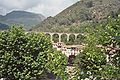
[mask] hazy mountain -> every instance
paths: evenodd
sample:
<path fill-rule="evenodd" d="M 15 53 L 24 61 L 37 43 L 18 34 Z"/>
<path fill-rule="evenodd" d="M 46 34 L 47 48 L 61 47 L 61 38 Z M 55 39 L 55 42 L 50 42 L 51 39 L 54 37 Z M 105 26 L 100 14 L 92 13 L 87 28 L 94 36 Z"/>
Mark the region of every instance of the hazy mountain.
<path fill-rule="evenodd" d="M 8 25 L 11 25 L 16 24 L 25 26 L 26 29 L 30 29 L 32 27 L 36 25 L 45 19 L 46 18 L 42 15 L 40 14 L 30 13 L 32 12 L 20 11 L 14 11 L 9 13 L 4 16 L 0 16 L 0 22 L 4 23 Z"/>
<path fill-rule="evenodd" d="M 8 25 L 1 23 L 0 24 L 0 29 L 5 30 L 3 29 L 8 29 L 10 27 Z"/>
<path fill-rule="evenodd" d="M 4 16 L 0 15 L 0 19 L 1 18 Z"/>
<path fill-rule="evenodd" d="M 0 20 L 4 18 L 2 17 L 4 16 L 0 15 Z"/>
<path fill-rule="evenodd" d="M 104 21 L 109 17 L 107 16 L 111 16 L 115 18 L 120 11 L 120 0 L 81 0 L 79 1 L 66 9 L 61 12 L 60 13 L 53 17 L 49 17 L 43 21 L 38 25 L 34 28 L 30 29 L 36 31 L 49 31 L 64 32 L 68 32 L 76 28 L 77 27 L 86 26 L 84 25 L 89 25 L 97 23 Z"/>

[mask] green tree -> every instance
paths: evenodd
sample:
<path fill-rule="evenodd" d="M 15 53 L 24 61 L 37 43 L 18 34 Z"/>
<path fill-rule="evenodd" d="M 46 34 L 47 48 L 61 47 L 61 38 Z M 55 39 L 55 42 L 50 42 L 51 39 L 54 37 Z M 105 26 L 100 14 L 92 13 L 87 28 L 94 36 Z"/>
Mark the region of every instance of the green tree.
<path fill-rule="evenodd" d="M 45 77 L 47 72 L 54 72 L 56 76 L 62 77 L 62 76 L 64 73 L 63 68 L 64 68 L 66 64 L 64 61 L 66 61 L 65 55 L 63 58 L 63 54 L 61 52 L 53 51 L 51 42 L 50 42 L 49 38 L 44 35 L 45 34 L 39 33 L 38 34 L 32 33 L 26 33 L 21 27 L 17 28 L 16 27 L 12 27 L 12 28 L 6 31 L 0 33 L 0 78 L 7 78 L 11 80 L 19 80 L 17 79 L 26 80 L 34 80 L 38 79 L 42 77 Z M 52 65 L 52 68 L 48 68 L 47 66 L 48 64 Z M 52 69 L 53 68 L 55 68 L 56 66 L 56 69 Z M 53 62 L 50 61 L 54 60 L 53 61 Z M 55 71 L 56 70 L 56 73 Z"/>
<path fill-rule="evenodd" d="M 119 68 L 120 62 L 120 50 L 117 50 L 118 47 L 119 49 L 120 43 L 120 18 L 118 17 L 117 19 L 109 18 L 107 23 L 98 25 L 99 26 L 93 27 L 88 27 L 86 30 L 85 47 L 84 51 L 79 54 L 76 59 L 77 64 L 79 61 L 79 67 L 81 72 L 79 74 L 81 75 L 79 75 L 81 79 L 89 78 L 93 79 L 94 78 L 98 80 L 102 80 L 100 79 L 106 80 L 110 80 L 114 79 L 118 80 L 120 79 L 119 75 L 120 77 L 120 66 Z M 111 60 L 111 61 L 109 64 L 106 60 L 106 55 L 109 55 L 109 57 L 110 57 L 110 51 L 111 52 L 114 54 L 112 58 L 111 56 L 111 59 L 109 58 L 109 61 Z M 107 49 L 107 48 L 111 48 L 109 46 L 113 47 L 112 48 L 109 52 Z M 102 47 L 97 47 L 99 45 Z M 112 51 L 113 49 L 114 51 L 113 53 Z"/>
<path fill-rule="evenodd" d="M 46 65 L 47 68 L 49 72 L 50 72 L 54 73 L 57 77 L 57 79 L 60 78 L 63 80 L 67 80 L 68 77 L 66 71 L 67 59 L 66 55 L 60 54 L 60 52 L 55 50 L 51 50 L 52 53 L 48 54 L 48 61 L 49 61 Z"/>
<path fill-rule="evenodd" d="M 103 50 L 102 52 L 101 49 L 97 48 L 96 45 L 97 44 L 94 44 L 96 39 L 95 38 L 94 36 L 88 36 L 89 40 L 90 40 L 86 46 L 83 52 L 81 53 L 79 53 L 81 54 L 77 56 L 79 62 L 81 63 L 79 65 L 81 72 L 80 76 L 82 80 L 83 77 L 83 79 L 88 78 L 91 76 L 94 78 L 98 76 L 101 76 L 99 75 L 101 70 L 102 70 L 102 65 L 105 65 L 106 63 L 106 57 Z"/>

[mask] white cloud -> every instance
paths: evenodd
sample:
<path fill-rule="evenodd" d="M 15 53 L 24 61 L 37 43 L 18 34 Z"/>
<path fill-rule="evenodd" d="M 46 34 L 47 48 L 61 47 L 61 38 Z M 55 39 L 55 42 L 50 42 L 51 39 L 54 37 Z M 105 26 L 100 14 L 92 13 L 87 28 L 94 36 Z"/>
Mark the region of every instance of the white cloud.
<path fill-rule="evenodd" d="M 51 16 L 49 15 L 54 16 L 55 15 L 62 10 L 69 6 L 77 1 L 78 0 L 0 0 L 0 14 L 6 14 L 4 13 L 9 12 L 15 10 L 24 10 L 37 13 L 41 13 L 46 16 Z"/>
<path fill-rule="evenodd" d="M 22 9 L 26 9 L 30 7 L 37 6 L 35 5 L 39 4 L 40 1 L 38 0 L 0 0 L 0 6 L 4 7 L 8 9 L 15 9 L 13 8 Z"/>

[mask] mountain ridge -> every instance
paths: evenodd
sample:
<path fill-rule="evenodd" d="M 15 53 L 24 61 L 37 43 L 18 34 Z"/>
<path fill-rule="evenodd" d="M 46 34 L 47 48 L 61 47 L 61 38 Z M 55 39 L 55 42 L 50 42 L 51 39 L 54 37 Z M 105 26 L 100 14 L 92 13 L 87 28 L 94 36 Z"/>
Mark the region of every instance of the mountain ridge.
<path fill-rule="evenodd" d="M 49 31 L 54 32 L 52 31 L 57 32 L 69 32 L 71 27 L 72 28 L 74 28 L 70 26 L 78 26 L 78 27 L 86 25 L 91 25 L 91 24 L 103 21 L 109 17 L 107 16 L 111 16 L 116 17 L 118 13 L 119 11 L 120 13 L 120 0 L 82 0 L 80 1 L 79 1 L 71 6 L 67 8 L 58 14 L 56 16 L 52 17 L 51 16 L 46 19 L 43 21 L 38 25 L 34 28 L 33 28 L 30 30 L 37 31 Z"/>
<path fill-rule="evenodd" d="M 45 18 L 42 14 L 38 14 L 30 12 L 24 11 L 13 11 L 9 13 L 8 13 L 5 15 L 4 16 L 0 15 L 0 22 L 7 25 L 11 25 L 15 24 L 18 25 L 22 25 L 25 29 L 29 29 L 35 25 L 36 25 L 40 22 L 44 20 Z"/>

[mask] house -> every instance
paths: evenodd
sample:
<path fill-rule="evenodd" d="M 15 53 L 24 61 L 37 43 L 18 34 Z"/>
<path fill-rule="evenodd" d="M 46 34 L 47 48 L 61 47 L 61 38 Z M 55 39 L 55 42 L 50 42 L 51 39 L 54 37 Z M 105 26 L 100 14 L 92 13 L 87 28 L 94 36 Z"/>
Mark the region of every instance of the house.
<path fill-rule="evenodd" d="M 60 51 L 68 57 L 71 55 L 75 55 L 75 57 L 78 53 L 79 55 L 79 49 L 80 45 L 66 45 L 62 42 L 56 42 L 58 43 L 53 43 L 53 48 L 55 48 Z"/>

